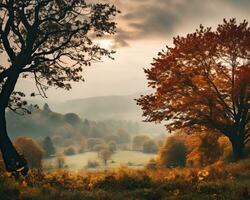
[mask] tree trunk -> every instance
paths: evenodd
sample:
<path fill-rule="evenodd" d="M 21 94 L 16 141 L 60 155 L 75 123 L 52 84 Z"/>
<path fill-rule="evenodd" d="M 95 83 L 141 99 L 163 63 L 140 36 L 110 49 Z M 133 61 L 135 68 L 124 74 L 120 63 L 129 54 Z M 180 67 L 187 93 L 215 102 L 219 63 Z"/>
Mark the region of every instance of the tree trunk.
<path fill-rule="evenodd" d="M 9 137 L 8 137 L 6 125 L 5 111 L 8 105 L 10 97 L 14 89 L 19 76 L 19 73 L 18 68 L 13 67 L 10 71 L 10 75 L 5 82 L 2 87 L 2 89 L 0 95 L 0 147 L 5 165 L 7 171 L 17 174 L 22 173 L 20 174 L 26 175 L 28 171 L 28 168 L 27 163 L 23 156 L 20 156 L 13 145 Z"/>
<path fill-rule="evenodd" d="M 26 175 L 28 171 L 27 163 L 23 156 L 20 156 L 16 150 L 7 134 L 6 123 L 5 115 L 5 111 L 1 109 L 0 114 L 0 147 L 2 155 L 5 165 L 6 170 L 9 172 L 19 172 L 23 174 L 24 175 Z"/>
<path fill-rule="evenodd" d="M 235 161 L 239 160 L 244 158 L 244 148 L 245 150 L 244 140 L 242 140 L 238 137 L 239 138 L 236 138 L 232 140 L 231 139 L 232 145 L 232 147 Z"/>

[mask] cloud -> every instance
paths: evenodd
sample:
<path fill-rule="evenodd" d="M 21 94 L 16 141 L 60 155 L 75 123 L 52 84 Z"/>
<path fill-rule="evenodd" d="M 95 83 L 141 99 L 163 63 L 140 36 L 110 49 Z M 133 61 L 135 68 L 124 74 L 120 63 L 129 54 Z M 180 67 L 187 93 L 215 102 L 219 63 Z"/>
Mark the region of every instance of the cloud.
<path fill-rule="evenodd" d="M 117 6 L 122 12 L 117 21 L 119 27 L 114 40 L 114 46 L 115 48 L 127 46 L 132 42 L 136 40 L 150 39 L 162 37 L 166 38 L 175 34 L 179 34 L 179 30 L 189 30 L 195 30 L 201 23 L 218 25 L 216 24 L 221 23 L 223 18 L 229 18 L 243 16 L 249 17 L 248 10 L 245 8 L 249 8 L 250 4 L 250 0 L 203 0 L 205 1 L 197 0 L 122 0 L 109 0 Z"/>

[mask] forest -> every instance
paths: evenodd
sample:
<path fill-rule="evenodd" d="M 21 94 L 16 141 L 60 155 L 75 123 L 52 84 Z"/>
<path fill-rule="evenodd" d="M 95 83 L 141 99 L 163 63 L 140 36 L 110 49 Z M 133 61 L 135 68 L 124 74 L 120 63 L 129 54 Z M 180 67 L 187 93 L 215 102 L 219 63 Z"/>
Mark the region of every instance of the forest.
<path fill-rule="evenodd" d="M 174 1 L 155 0 L 142 2 L 129 0 L 125 3 L 121 1 L 69 0 L 0 0 L 0 172 L 0 199 L 13 200 L 48 200 L 52 199 L 75 200 L 169 200 L 173 199 L 198 200 L 250 200 L 250 37 L 249 14 L 250 2 L 242 0 L 237 2 L 223 0 L 219 2 L 215 0 L 201 2 L 184 0 Z"/>

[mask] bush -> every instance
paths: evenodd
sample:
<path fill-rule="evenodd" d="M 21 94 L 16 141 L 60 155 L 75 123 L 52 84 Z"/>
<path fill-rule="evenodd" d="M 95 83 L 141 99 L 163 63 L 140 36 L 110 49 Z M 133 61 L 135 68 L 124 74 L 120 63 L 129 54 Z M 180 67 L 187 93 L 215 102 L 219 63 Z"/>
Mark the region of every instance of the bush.
<path fill-rule="evenodd" d="M 221 136 L 223 137 L 219 137 L 218 141 L 220 148 L 222 152 L 221 155 L 220 160 L 224 162 L 230 162 L 234 160 L 234 156 L 233 155 L 231 142 L 229 140 L 226 136 Z"/>
<path fill-rule="evenodd" d="M 149 141 L 144 142 L 143 147 L 143 152 L 146 153 L 157 153 L 158 151 L 158 147 L 156 143 L 152 140 L 147 140 Z"/>
<path fill-rule="evenodd" d="M 76 153 L 74 148 L 72 147 L 70 147 L 65 150 L 64 151 L 64 155 L 66 155 L 70 156 L 71 155 L 75 155 Z"/>
<path fill-rule="evenodd" d="M 159 153 L 159 163 L 161 166 L 168 167 L 184 167 L 186 163 L 187 149 L 184 143 L 184 140 L 179 136 L 170 136 L 172 137 L 168 137 L 165 144 Z"/>
<path fill-rule="evenodd" d="M 157 165 L 158 165 L 156 160 L 154 159 L 149 159 L 151 160 L 147 163 L 146 168 L 146 169 L 153 170 L 157 169 Z"/>
<path fill-rule="evenodd" d="M 209 165 L 219 160 L 223 153 L 223 152 L 218 141 L 220 135 L 216 133 L 206 132 L 203 133 L 190 135 L 186 139 L 186 144 L 189 150 L 189 153 L 187 157 L 187 165 L 190 166 L 196 167 L 205 166 Z"/>
<path fill-rule="evenodd" d="M 18 151 L 24 156 L 28 163 L 28 166 L 32 169 L 37 168 L 41 168 L 42 166 L 41 161 L 42 163 L 42 158 L 44 154 L 44 152 L 43 148 L 39 145 L 40 144 L 31 138 L 27 137 L 18 137 L 14 142 L 14 144 Z"/>
<path fill-rule="evenodd" d="M 89 168 L 95 168 L 99 166 L 100 165 L 99 162 L 95 161 L 88 160 L 87 165 L 86 167 Z"/>

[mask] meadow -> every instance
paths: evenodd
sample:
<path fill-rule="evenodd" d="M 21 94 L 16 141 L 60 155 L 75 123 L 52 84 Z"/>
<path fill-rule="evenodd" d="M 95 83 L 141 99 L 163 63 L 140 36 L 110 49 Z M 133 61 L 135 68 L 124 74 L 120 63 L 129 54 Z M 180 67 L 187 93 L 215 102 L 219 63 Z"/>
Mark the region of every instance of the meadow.
<path fill-rule="evenodd" d="M 149 161 L 151 159 L 155 158 L 156 154 L 148 154 L 136 151 L 118 151 L 113 154 L 111 158 L 106 165 L 98 158 L 98 153 L 96 152 L 85 152 L 85 153 L 68 156 L 64 156 L 65 161 L 65 165 L 67 168 L 67 170 L 74 171 L 80 171 L 85 170 L 83 171 L 103 170 L 117 167 L 121 165 L 126 165 L 130 168 L 138 169 L 139 168 L 143 168 Z M 54 158 L 44 159 L 43 162 L 43 168 L 46 169 L 53 170 L 57 169 L 57 159 L 55 156 Z M 94 168 L 89 168 L 87 167 L 88 161 L 95 161 L 99 163 L 99 166 L 98 166 Z"/>

